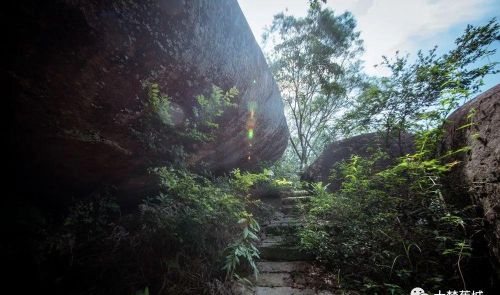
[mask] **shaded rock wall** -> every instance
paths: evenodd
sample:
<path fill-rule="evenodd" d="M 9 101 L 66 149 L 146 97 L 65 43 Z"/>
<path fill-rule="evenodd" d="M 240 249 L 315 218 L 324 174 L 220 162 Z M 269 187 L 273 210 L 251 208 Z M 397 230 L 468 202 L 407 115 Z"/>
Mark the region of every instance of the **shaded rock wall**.
<path fill-rule="evenodd" d="M 443 152 L 454 150 L 468 146 L 471 151 L 459 154 L 456 158 L 461 163 L 454 167 L 447 179 L 447 188 L 451 193 L 447 201 L 462 207 L 470 204 L 471 200 L 478 207 L 480 216 L 485 218 L 486 224 L 486 237 L 489 247 L 500 262 L 500 83 L 498 85 L 485 92 L 463 106 L 449 116 L 446 127 L 446 134 L 442 147 Z M 464 129 L 460 127 L 473 123 Z"/>
<path fill-rule="evenodd" d="M 191 116 L 195 95 L 208 94 L 213 84 L 225 89 L 234 86 L 240 90 L 236 108 L 228 110 L 222 118 L 214 142 L 189 146 L 188 164 L 201 165 L 215 172 L 228 171 L 235 167 L 252 168 L 260 161 L 273 161 L 279 158 L 287 145 L 288 133 L 281 96 L 260 49 L 253 36 L 236 0 L 221 0 L 89 1 L 62 0 L 58 1 L 17 1 L 9 11 L 8 21 L 12 28 L 7 43 L 11 58 L 2 73 L 11 82 L 15 113 L 14 140 L 19 186 L 24 188 L 29 179 L 39 179 L 38 186 L 91 188 L 102 183 L 114 184 L 124 191 L 138 191 L 149 185 L 146 168 L 167 164 L 184 142 L 161 123 L 147 121 L 148 95 L 144 85 L 150 82 L 158 83 L 162 91 L 172 97 L 177 110 L 177 124 Z M 255 135 L 251 148 L 246 135 L 249 102 L 255 103 Z"/>
<path fill-rule="evenodd" d="M 306 181 L 321 182 L 324 184 L 330 183 L 328 189 L 332 191 L 340 189 L 341 180 L 330 180 L 329 177 L 336 164 L 349 159 L 353 155 L 358 155 L 363 157 L 367 157 L 373 155 L 379 150 L 387 153 L 390 158 L 378 162 L 376 168 L 381 170 L 389 165 L 394 158 L 410 153 L 413 149 L 413 145 L 412 136 L 408 135 L 403 136 L 400 145 L 398 140 L 390 139 L 386 140 L 384 136 L 374 133 L 369 133 L 356 136 L 332 143 L 328 145 L 318 158 L 308 167 L 301 177 L 301 179 Z"/>

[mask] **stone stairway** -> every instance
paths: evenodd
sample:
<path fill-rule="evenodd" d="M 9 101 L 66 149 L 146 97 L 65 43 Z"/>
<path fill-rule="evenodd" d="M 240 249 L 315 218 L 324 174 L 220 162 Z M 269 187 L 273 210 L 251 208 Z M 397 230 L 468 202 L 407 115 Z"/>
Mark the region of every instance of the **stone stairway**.
<path fill-rule="evenodd" d="M 308 295 L 317 294 L 328 295 L 334 293 L 327 291 L 317 291 L 310 286 L 314 284 L 314 280 L 311 274 L 313 271 L 313 267 L 310 261 L 314 258 L 299 250 L 298 243 L 297 229 L 303 225 L 303 221 L 299 213 L 299 204 L 309 201 L 311 197 L 308 191 L 302 190 L 296 190 L 283 193 L 280 202 L 273 201 L 275 207 L 278 206 L 274 217 L 272 221 L 262 225 L 262 232 L 261 239 L 258 245 L 260 252 L 261 259 L 257 264 L 260 274 L 256 280 L 253 276 L 250 280 L 254 283 L 254 286 L 240 286 L 240 290 L 237 293 L 245 295 Z"/>

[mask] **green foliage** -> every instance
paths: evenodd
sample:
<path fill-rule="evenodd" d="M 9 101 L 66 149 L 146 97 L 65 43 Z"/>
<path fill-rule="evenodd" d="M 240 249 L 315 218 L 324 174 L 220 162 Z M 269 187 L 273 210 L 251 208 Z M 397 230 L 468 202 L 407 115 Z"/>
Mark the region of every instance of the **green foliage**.
<path fill-rule="evenodd" d="M 158 116 L 163 123 L 167 125 L 172 125 L 171 110 L 171 98 L 164 94 L 160 93 L 160 89 L 158 83 L 153 83 L 149 85 L 149 96 L 150 102 L 152 109 Z"/>
<path fill-rule="evenodd" d="M 72 248 L 77 243 L 90 243 L 104 235 L 109 229 L 110 221 L 120 215 L 120 208 L 115 199 L 111 196 L 111 192 L 106 188 L 102 192 L 91 195 L 84 200 L 80 200 L 70 207 L 68 213 L 58 234 L 50 237 L 47 244 L 50 251 L 61 251 L 68 248 Z"/>
<path fill-rule="evenodd" d="M 482 84 L 484 76 L 497 73 L 498 62 L 481 63 L 496 52 L 489 47 L 499 34 L 500 25 L 494 19 L 482 26 L 468 26 L 463 34 L 455 41 L 456 47 L 441 56 L 437 56 L 437 47 L 426 53 L 419 51 L 415 61 L 411 62 L 409 56 L 401 56 L 397 53 L 393 60 L 385 57 L 381 65 L 387 68 L 392 73 L 387 77 L 367 81 L 361 94 L 357 98 L 353 107 L 338 124 L 338 128 L 344 130 L 344 134 L 348 135 L 363 132 L 382 131 L 388 134 L 399 134 L 421 129 L 424 125 L 441 122 L 435 118 L 443 115 L 436 113 L 436 109 L 448 113 L 466 100 L 470 94 L 476 93 Z M 448 108 L 442 108 L 441 104 L 447 104 Z"/>
<path fill-rule="evenodd" d="M 142 290 L 140 290 L 135 293 L 135 295 L 147 295 L 151 294 L 149 293 L 149 289 L 150 288 L 146 287 Z"/>
<path fill-rule="evenodd" d="M 197 105 L 193 108 L 194 120 L 187 122 L 187 129 L 184 134 L 188 137 L 200 141 L 208 141 L 214 139 L 214 132 L 219 126 L 216 122 L 217 119 L 221 117 L 226 109 L 237 106 L 234 102 L 235 97 L 240 93 L 238 91 L 234 86 L 225 92 L 220 88 L 214 85 L 211 92 L 210 96 L 206 97 L 202 95 L 196 96 Z"/>
<path fill-rule="evenodd" d="M 321 183 L 313 185 L 314 198 L 307 208 L 308 221 L 304 231 L 300 233 L 302 243 L 305 249 L 316 254 L 319 261 L 329 264 L 339 261 L 345 261 L 341 268 L 344 273 L 358 269 L 359 257 L 365 257 L 377 242 L 379 230 L 383 230 L 386 225 L 387 220 L 393 212 L 381 209 L 391 208 L 391 197 L 381 198 L 382 191 L 371 186 L 372 167 L 374 159 L 367 160 L 354 155 L 350 161 L 341 166 L 341 174 L 345 179 L 340 190 L 334 194 L 329 194 Z"/>
<path fill-rule="evenodd" d="M 363 50 L 359 32 L 355 31 L 356 23 L 353 16 L 348 12 L 338 15 L 331 10 L 322 8 L 318 1 L 312 1 L 307 16 L 303 18 L 296 18 L 282 13 L 275 16 L 272 25 L 266 33 L 264 39 L 271 42 L 272 48 L 268 56 L 274 76 L 280 88 L 285 103 L 288 123 L 291 133 L 290 141 L 293 153 L 300 170 L 308 164 L 311 158 L 315 157 L 332 138 L 332 125 L 336 115 L 347 102 L 349 95 L 353 93 L 360 83 L 360 64 L 359 57 Z"/>
<path fill-rule="evenodd" d="M 233 170 L 231 174 L 233 178 L 232 183 L 234 188 L 241 193 L 251 196 L 261 198 L 273 197 L 278 198 L 281 192 L 301 186 L 299 182 L 294 180 L 290 180 L 283 177 L 277 179 L 271 169 L 264 168 L 261 173 L 256 173 L 246 172 L 242 173 L 238 168 Z"/>
<path fill-rule="evenodd" d="M 344 283 L 372 293 L 376 292 L 402 294 L 402 290 L 412 289 L 414 283 L 430 288 L 436 288 L 436 283 L 446 279 L 448 284 L 457 285 L 461 282 L 454 279 L 456 271 L 460 271 L 460 265 L 454 265 L 456 261 L 461 262 L 470 252 L 469 241 L 464 233 L 461 219 L 451 214 L 460 214 L 444 203 L 439 179 L 451 166 L 423 156 L 425 152 L 404 157 L 399 164 L 378 173 L 371 171 L 376 158 L 366 159 L 355 156 L 341 166 L 341 176 L 344 180 L 340 190 L 332 194 L 326 192 L 322 185 L 315 185 L 315 197 L 307 209 L 308 224 L 300 233 L 302 247 L 315 254 L 319 260 L 332 269 L 340 269 L 344 275 Z"/>
<path fill-rule="evenodd" d="M 192 118 L 186 120 L 180 124 L 176 124 L 175 132 L 179 135 L 191 140 L 198 142 L 210 141 L 214 139 L 214 132 L 219 126 L 217 121 L 224 113 L 228 108 L 237 106 L 234 101 L 239 93 L 235 86 L 225 92 L 217 86 L 213 85 L 209 96 L 199 95 L 195 97 L 195 103 L 192 109 Z M 174 111 L 172 107 L 172 98 L 161 92 L 158 83 L 151 83 L 148 90 L 149 102 L 152 110 L 165 125 L 173 127 L 172 115 Z"/>
<path fill-rule="evenodd" d="M 320 8 L 322 4 L 320 3 L 325 3 L 326 5 L 327 1 L 328 0 L 309 0 L 309 4 L 312 9 L 319 8 Z"/>
<path fill-rule="evenodd" d="M 255 245 L 260 227 L 252 212 L 260 208 L 260 202 L 251 200 L 239 185 L 248 183 L 228 177 L 208 178 L 183 169 L 168 167 L 151 169 L 159 178 L 161 185 L 160 193 L 143 201 L 136 210 L 124 212 L 111 197 L 111 192 L 105 192 L 75 203 L 70 209 L 63 225 L 49 236 L 48 241 L 40 246 L 48 259 L 56 259 L 58 268 L 48 270 L 54 272 L 50 277 L 57 277 L 68 289 L 63 293 L 68 294 L 75 290 L 86 293 L 103 294 L 215 294 L 229 288 L 225 280 L 242 279 L 249 269 L 257 275 L 255 261 L 260 255 Z M 73 282 L 74 277 L 79 277 L 78 282 Z M 243 178 L 249 174 L 240 172 Z"/>
<path fill-rule="evenodd" d="M 259 256 L 259 252 L 255 245 L 260 227 L 253 215 L 246 210 L 252 202 L 242 196 L 238 196 L 238 192 L 246 192 L 253 185 L 262 180 L 267 180 L 269 176 L 269 171 L 257 174 L 246 172 L 242 174 L 239 170 L 233 171 L 233 179 L 224 179 L 216 186 L 206 178 L 187 172 L 164 167 L 154 170 L 160 177 L 166 190 L 165 194 L 160 195 L 157 200 L 161 201 L 162 208 L 173 206 L 178 213 L 170 219 L 161 223 L 170 226 L 167 231 L 170 235 L 174 234 L 173 239 L 183 237 L 180 242 L 191 247 L 200 243 L 213 241 L 222 236 L 227 240 L 232 240 L 231 244 L 225 248 L 225 262 L 221 269 L 225 270 L 227 279 L 246 280 L 236 271 L 248 265 L 256 277 L 258 273 L 255 262 Z M 221 230 L 233 233 L 231 238 L 220 234 Z M 200 254 L 207 253 L 206 247 L 202 247 L 196 252 Z M 168 217 L 162 210 L 159 218 L 164 218 Z M 187 208 L 181 210 L 179 200 Z M 239 231 L 239 235 L 233 234 Z"/>
<path fill-rule="evenodd" d="M 240 258 L 243 258 L 245 262 L 249 265 L 256 279 L 259 272 L 256 265 L 255 260 L 259 258 L 259 251 L 255 245 L 256 241 L 259 239 L 258 234 L 260 227 L 258 223 L 251 214 L 244 212 L 242 216 L 238 221 L 238 223 L 242 229 L 241 235 L 237 241 L 236 241 L 226 249 L 228 253 L 225 264 L 223 268 L 226 272 L 226 277 L 230 279 L 235 279 L 249 283 L 251 282 L 243 278 L 234 271 L 240 263 Z"/>
<path fill-rule="evenodd" d="M 379 153 L 369 158 L 354 156 L 334 170 L 333 178 L 342 180 L 340 189 L 329 194 L 321 184 L 314 185 L 315 198 L 305 209 L 307 224 L 300 233 L 302 247 L 316 255 L 318 260 L 328 267 L 331 271 L 343 273 L 345 285 L 373 294 L 402 294 L 417 285 L 427 289 L 438 289 L 444 285 L 466 288 L 466 279 L 463 269 L 472 253 L 471 236 L 475 223 L 469 208 L 458 210 L 445 202 L 446 192 L 443 188 L 443 176 L 454 166 L 459 163 L 451 156 L 468 151 L 470 147 L 464 147 L 441 154 L 440 149 L 443 133 L 442 125 L 449 113 L 477 89 L 483 76 L 494 71 L 495 62 L 476 69 L 471 65 L 480 58 L 493 52 L 486 49 L 497 34 L 499 26 L 493 21 L 482 27 L 468 27 L 463 36 L 457 40 L 457 48 L 438 58 L 433 50 L 425 56 L 420 52 L 416 64 L 409 65 L 407 58 L 397 57 L 394 62 L 384 61 L 392 72 L 391 78 L 369 85 L 359 98 L 359 104 L 345 119 L 342 123 L 352 126 L 384 131 L 388 136 L 399 135 L 407 131 L 415 132 L 415 153 L 403 156 L 393 165 L 380 172 L 373 171 L 376 161 L 385 155 Z M 474 109 L 465 123 L 459 130 L 473 125 Z"/>
<path fill-rule="evenodd" d="M 292 188 L 294 184 L 294 182 L 286 179 L 287 178 L 280 178 L 282 179 L 277 179 L 273 180 L 273 182 L 276 186 L 284 188 Z"/>
<path fill-rule="evenodd" d="M 183 212 L 192 213 L 188 218 L 199 225 L 213 223 L 232 224 L 236 225 L 236 221 L 241 221 L 242 216 L 252 220 L 252 229 L 255 229 L 255 222 L 245 210 L 245 199 L 237 196 L 234 191 L 226 186 L 214 186 L 211 181 L 206 178 L 187 171 L 181 171 L 171 168 L 162 167 L 154 170 L 161 177 L 163 185 L 167 190 L 167 194 L 161 194 L 158 198 L 162 203 L 182 200 L 182 203 L 189 206 L 191 210 L 183 210 Z M 231 180 L 231 187 L 234 187 L 233 182 L 237 180 Z M 194 240 L 199 233 L 194 233 Z M 237 186 L 241 184 L 237 181 Z M 176 216 L 177 221 L 180 216 Z"/>
<path fill-rule="evenodd" d="M 213 121 L 217 118 L 221 116 L 226 108 L 235 106 L 233 99 L 238 95 L 238 91 L 235 87 L 231 88 L 225 93 L 218 86 L 213 86 L 211 94 L 208 98 L 202 95 L 198 95 L 196 99 L 198 106 L 194 110 L 196 117 L 201 118 L 199 121 L 208 128 L 216 128 L 219 126 Z"/>
<path fill-rule="evenodd" d="M 172 168 L 163 167 L 154 169 L 154 171 L 161 178 L 161 182 L 166 192 L 160 194 L 155 200 L 167 205 L 171 202 L 181 202 L 190 208 L 183 211 L 185 213 L 193 213 L 189 217 L 191 221 L 201 224 L 206 224 L 210 222 L 221 221 L 227 222 L 238 217 L 244 210 L 244 202 L 236 196 L 232 191 L 213 185 L 209 179 L 190 172 L 185 170 L 180 170 Z"/>
<path fill-rule="evenodd" d="M 271 165 L 267 165 L 269 170 L 273 171 L 275 178 L 283 178 L 293 182 L 294 186 L 299 182 L 299 178 L 300 170 L 296 157 L 290 146 L 288 146 L 281 158 L 277 161 Z"/>
<path fill-rule="evenodd" d="M 252 187 L 259 183 L 266 182 L 270 181 L 271 175 L 271 171 L 265 168 L 262 173 L 255 173 L 247 172 L 241 173 L 240 169 L 236 167 L 232 172 L 233 179 L 235 187 L 237 187 L 241 192 L 248 193 Z"/>

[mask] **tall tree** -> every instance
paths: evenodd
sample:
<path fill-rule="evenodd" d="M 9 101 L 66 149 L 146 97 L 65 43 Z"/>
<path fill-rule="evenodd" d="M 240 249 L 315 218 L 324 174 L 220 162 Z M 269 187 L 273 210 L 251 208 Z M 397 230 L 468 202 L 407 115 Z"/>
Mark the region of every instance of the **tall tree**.
<path fill-rule="evenodd" d="M 332 10 L 322 8 L 320 4 L 311 5 L 306 18 L 297 18 L 281 13 L 275 16 L 273 23 L 264 36 L 265 43 L 271 44 L 271 52 L 268 56 L 272 70 L 282 93 L 286 105 L 287 117 L 291 132 L 290 144 L 297 159 L 301 170 L 308 164 L 312 156 L 316 155 L 332 137 L 331 126 L 336 115 L 359 84 L 360 61 L 359 57 L 363 50 L 362 41 L 359 36 L 359 32 L 355 31 L 356 23 L 353 16 L 347 12 L 336 16 Z"/>

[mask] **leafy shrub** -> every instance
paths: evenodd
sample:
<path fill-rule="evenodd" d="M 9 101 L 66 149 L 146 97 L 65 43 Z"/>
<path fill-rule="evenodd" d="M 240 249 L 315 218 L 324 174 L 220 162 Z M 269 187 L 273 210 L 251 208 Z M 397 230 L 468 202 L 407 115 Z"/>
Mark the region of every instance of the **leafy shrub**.
<path fill-rule="evenodd" d="M 450 156 L 467 151 L 467 146 L 440 155 L 439 147 L 442 142 L 443 124 L 451 111 L 455 109 L 482 85 L 482 79 L 486 74 L 496 73 L 497 63 L 491 62 L 474 68 L 478 60 L 495 52 L 486 48 L 496 37 L 500 26 L 492 19 L 487 25 L 476 27 L 468 26 L 463 35 L 456 40 L 457 47 L 446 54 L 438 57 L 435 47 L 426 54 L 419 52 L 415 63 L 410 63 L 408 57 L 396 56 L 395 60 L 384 59 L 383 64 L 391 71 L 391 75 L 376 82 L 359 95 L 355 107 L 339 122 L 339 126 L 355 132 L 360 130 L 381 132 L 388 137 L 395 136 L 400 144 L 403 134 L 411 131 L 415 136 L 416 153 L 400 158 L 395 165 L 379 172 L 372 170 L 380 154 L 370 158 L 362 158 L 355 155 L 349 160 L 341 164 L 332 177 L 341 180 L 340 189 L 331 194 L 326 192 L 322 185 L 316 185 L 314 200 L 305 209 L 308 223 L 300 233 L 302 247 L 313 253 L 346 285 L 370 294 L 405 294 L 415 286 L 436 291 L 443 288 L 466 290 L 468 279 L 464 272 L 467 263 L 473 254 L 472 238 L 480 229 L 481 218 L 476 218 L 471 206 L 458 210 L 445 202 L 447 194 L 444 188 L 443 176 L 458 163 Z M 473 111 L 462 128 L 472 125 Z"/>
<path fill-rule="evenodd" d="M 237 168 L 232 171 L 232 175 L 234 179 L 234 186 L 242 192 L 245 193 L 249 193 L 250 189 L 261 183 L 266 183 L 270 181 L 271 176 L 272 172 L 270 170 L 264 169 L 262 173 L 241 172 L 239 168 Z"/>
<path fill-rule="evenodd" d="M 331 269 L 339 271 L 345 285 L 352 286 L 370 293 L 406 294 L 404 290 L 408 290 L 417 285 L 432 289 L 445 285 L 461 287 L 465 283 L 462 272 L 464 264 L 471 253 L 470 240 L 464 230 L 466 214 L 453 209 L 450 205 L 445 204 L 440 179 L 456 162 L 447 163 L 435 158 L 430 149 L 432 138 L 437 131 L 433 130 L 417 135 L 417 144 L 420 148 L 419 152 L 403 157 L 398 164 L 376 174 L 372 169 L 380 154 L 368 159 L 354 155 L 350 160 L 342 164 L 339 177 L 344 178 L 340 190 L 329 194 L 321 184 L 315 184 L 314 189 L 315 196 L 307 209 L 307 225 L 300 233 L 302 247 L 308 251 L 316 254 L 317 258 Z"/>
<path fill-rule="evenodd" d="M 243 258 L 249 265 L 256 279 L 259 273 L 254 259 L 259 259 L 259 251 L 254 244 L 259 239 L 257 235 L 260 229 L 258 222 L 253 218 L 252 214 L 244 212 L 242 217 L 238 222 L 242 230 L 240 238 L 227 248 L 228 254 L 226 257 L 226 262 L 223 268 L 227 273 L 226 277 L 230 279 L 234 278 L 240 281 L 243 281 L 250 284 L 250 282 L 235 272 L 237 267 L 240 263 L 240 258 Z"/>
<path fill-rule="evenodd" d="M 150 102 L 152 109 L 158 116 L 163 123 L 167 125 L 172 125 L 171 108 L 171 98 L 164 94 L 160 93 L 160 89 L 158 83 L 152 83 L 149 87 L 149 96 Z"/>
<path fill-rule="evenodd" d="M 192 109 L 192 118 L 186 120 L 174 130 L 177 134 L 189 139 L 196 141 L 209 141 L 214 139 L 214 132 L 219 126 L 216 121 L 222 116 L 227 109 L 236 106 L 234 100 L 240 92 L 234 87 L 230 88 L 225 92 L 217 86 L 213 85 L 209 96 L 199 95 L 195 96 L 195 103 Z M 172 117 L 173 113 L 172 104 L 172 98 L 161 92 L 158 83 L 151 83 L 148 87 L 149 102 L 152 110 L 165 125 L 169 126 L 173 126 Z"/>
<path fill-rule="evenodd" d="M 256 273 L 255 260 L 259 254 L 254 244 L 259 230 L 258 222 L 250 211 L 259 206 L 258 202 L 252 201 L 235 186 L 235 180 L 228 177 L 212 179 L 181 169 L 162 167 L 152 170 L 160 177 L 161 189 L 158 194 L 143 201 L 138 211 L 125 213 L 109 195 L 100 195 L 78 202 L 71 208 L 64 224 L 52 234 L 52 238 L 44 245 L 47 267 L 58 265 L 55 269 L 48 268 L 44 283 L 53 293 L 70 294 L 77 292 L 97 294 L 204 294 L 230 294 L 229 286 L 224 279 L 243 278 L 249 269 Z M 56 278 L 57 282 L 50 280 Z"/>
<path fill-rule="evenodd" d="M 214 85 L 211 92 L 210 96 L 206 97 L 202 95 L 196 96 L 197 105 L 193 110 L 196 118 L 200 125 L 208 129 L 213 129 L 218 128 L 218 124 L 215 121 L 217 118 L 223 115 L 225 109 L 236 106 L 234 102 L 234 98 L 239 94 L 238 90 L 234 86 L 225 92 L 220 88 Z"/>
<path fill-rule="evenodd" d="M 264 168 L 262 172 L 258 173 L 244 172 L 243 174 L 238 168 L 232 171 L 233 181 L 233 185 L 242 193 L 261 198 L 279 198 L 282 192 L 295 188 L 300 186 L 298 181 L 292 181 L 283 177 L 281 178 L 275 178 L 272 170 Z"/>

